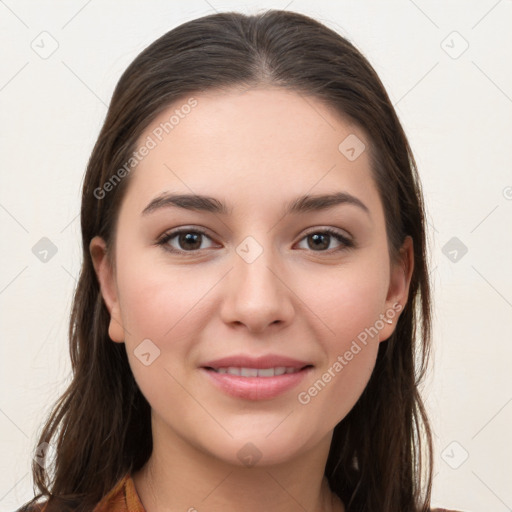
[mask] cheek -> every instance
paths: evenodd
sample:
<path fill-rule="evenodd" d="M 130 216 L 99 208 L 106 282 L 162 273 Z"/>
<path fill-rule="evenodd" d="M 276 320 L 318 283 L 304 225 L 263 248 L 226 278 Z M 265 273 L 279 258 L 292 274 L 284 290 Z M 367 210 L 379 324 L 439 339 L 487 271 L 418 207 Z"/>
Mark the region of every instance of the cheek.
<path fill-rule="evenodd" d="M 320 429 L 334 428 L 351 410 L 363 392 L 373 371 L 380 344 L 378 333 L 384 324 L 377 323 L 379 316 L 379 303 L 374 297 L 375 290 L 362 288 L 352 289 L 347 287 L 343 292 L 327 321 L 332 332 L 322 337 L 325 359 L 312 378 L 301 387 L 297 396 L 298 403 L 306 409 L 308 418 Z"/>
<path fill-rule="evenodd" d="M 196 312 L 201 310 L 201 300 L 215 284 L 215 276 L 210 275 L 206 272 L 201 273 L 196 270 L 184 268 L 177 269 L 162 265 L 150 264 L 138 265 L 136 261 L 127 261 L 119 273 L 121 305 L 121 313 L 124 325 L 133 344 L 140 338 L 152 338 L 159 343 L 163 343 L 167 340 L 173 339 L 173 344 L 180 339 L 183 332 L 192 329 L 198 329 L 202 326 L 198 322 Z M 189 319 L 196 313 L 193 323 Z"/>
<path fill-rule="evenodd" d="M 374 367 L 378 349 L 378 344 L 365 345 L 356 341 L 348 345 L 344 351 L 339 351 L 335 360 L 319 371 L 315 377 L 300 390 L 297 396 L 297 400 L 307 421 L 313 424 L 313 430 L 324 431 L 326 432 L 333 428 L 347 415 L 357 402 L 366 387 Z"/>
<path fill-rule="evenodd" d="M 192 283 L 185 272 L 180 272 L 156 265 L 139 265 L 135 259 L 127 260 L 119 270 L 121 306 L 121 314 L 126 333 L 125 342 L 128 359 L 133 374 L 139 388 L 154 410 L 161 412 L 169 411 L 169 404 L 172 404 L 172 409 L 184 422 L 190 413 L 190 404 L 182 386 L 183 380 L 183 363 L 189 360 L 189 354 L 195 340 L 199 339 L 201 325 L 197 318 L 200 304 L 198 300 L 206 293 L 203 289 L 206 285 L 204 276 Z"/>
<path fill-rule="evenodd" d="M 323 334 L 317 333 L 317 339 L 323 346 L 326 357 L 321 367 L 311 379 L 302 386 L 297 397 L 299 403 L 309 411 L 311 418 L 318 418 L 321 424 L 333 427 L 349 412 L 365 389 L 374 367 L 379 347 L 379 331 L 385 326 L 379 318 L 383 310 L 387 286 L 387 276 L 384 270 L 385 265 L 351 265 L 325 277 L 315 276 L 315 292 L 308 295 L 308 307 L 322 320 L 320 329 Z M 339 283 L 333 287 L 333 282 Z"/>
<path fill-rule="evenodd" d="M 384 309 L 389 276 L 385 270 L 386 264 L 378 263 L 370 264 L 366 260 L 356 264 L 343 266 L 336 270 L 324 271 L 302 277 L 297 293 L 311 312 L 320 320 L 326 334 L 319 339 L 324 339 L 330 352 L 334 350 L 343 350 L 346 344 L 356 337 L 367 328 L 373 326 Z"/>
<path fill-rule="evenodd" d="M 205 314 L 204 309 L 209 303 L 209 293 L 220 278 L 210 272 L 200 272 L 196 269 L 184 267 L 178 271 L 165 265 L 147 264 L 142 265 L 136 258 L 125 258 L 118 271 L 122 323 L 126 331 L 125 342 L 128 357 L 134 376 L 142 391 L 151 403 L 160 401 L 160 396 L 165 396 L 165 400 L 174 399 L 178 401 L 182 391 L 179 385 L 188 362 L 193 363 L 192 354 L 211 315 Z"/>

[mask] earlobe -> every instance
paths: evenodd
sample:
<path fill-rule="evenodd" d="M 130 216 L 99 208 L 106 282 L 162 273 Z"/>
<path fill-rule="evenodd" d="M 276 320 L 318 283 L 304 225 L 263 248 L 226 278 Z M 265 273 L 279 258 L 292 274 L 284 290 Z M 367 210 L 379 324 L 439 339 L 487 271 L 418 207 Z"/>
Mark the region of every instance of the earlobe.
<path fill-rule="evenodd" d="M 125 335 L 120 313 L 118 294 L 116 286 L 114 273 L 107 254 L 107 249 L 105 241 L 101 237 L 97 236 L 90 241 L 89 249 L 103 299 L 111 318 L 109 326 L 109 337 L 116 342 L 124 342 Z"/>

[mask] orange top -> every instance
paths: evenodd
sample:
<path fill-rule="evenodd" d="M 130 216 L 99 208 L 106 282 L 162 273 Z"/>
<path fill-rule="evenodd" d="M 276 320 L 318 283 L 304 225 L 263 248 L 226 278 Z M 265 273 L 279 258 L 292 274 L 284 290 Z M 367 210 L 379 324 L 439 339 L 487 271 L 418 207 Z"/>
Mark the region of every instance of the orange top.
<path fill-rule="evenodd" d="M 137 493 L 133 480 L 129 474 L 126 474 L 102 499 L 95 507 L 93 512 L 146 512 Z M 445 509 L 435 508 L 430 512 L 458 512 Z M 44 512 L 44 508 L 41 512 Z"/>
<path fill-rule="evenodd" d="M 133 480 L 129 474 L 126 474 L 103 498 L 96 506 L 92 512 L 146 512 L 137 493 Z"/>

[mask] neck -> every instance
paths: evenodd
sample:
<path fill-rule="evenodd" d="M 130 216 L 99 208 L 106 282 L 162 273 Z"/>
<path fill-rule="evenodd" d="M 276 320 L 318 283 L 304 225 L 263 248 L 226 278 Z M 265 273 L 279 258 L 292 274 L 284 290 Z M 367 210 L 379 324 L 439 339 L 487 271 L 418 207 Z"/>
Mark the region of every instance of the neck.
<path fill-rule="evenodd" d="M 344 512 L 343 504 L 331 491 L 323 473 L 330 443 L 330 435 L 314 450 L 304 453 L 285 463 L 263 466 L 244 467 L 221 460 L 193 447 L 179 436 L 153 436 L 153 452 L 145 466 L 131 476 L 146 512 L 167 512 L 178 510 L 193 512 L 204 510 L 211 512 L 231 512 L 243 510 L 247 512 L 295 512 L 300 509 L 315 512 Z"/>

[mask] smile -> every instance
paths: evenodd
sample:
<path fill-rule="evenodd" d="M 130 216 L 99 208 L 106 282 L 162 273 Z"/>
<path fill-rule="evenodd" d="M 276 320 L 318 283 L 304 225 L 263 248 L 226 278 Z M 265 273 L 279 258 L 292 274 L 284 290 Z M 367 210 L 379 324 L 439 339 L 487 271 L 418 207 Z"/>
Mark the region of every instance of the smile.
<path fill-rule="evenodd" d="M 262 368 L 240 367 L 221 367 L 217 368 L 207 367 L 200 368 L 201 372 L 214 387 L 220 391 L 235 398 L 254 401 L 273 399 L 297 387 L 307 375 L 313 371 L 313 366 L 309 365 L 302 367 L 280 367 Z"/>
<path fill-rule="evenodd" d="M 279 376 L 285 374 L 289 374 L 296 373 L 300 371 L 300 369 L 295 367 L 285 367 L 263 368 L 230 367 L 223 367 L 219 368 L 210 368 L 217 373 L 235 375 L 243 377 L 270 377 Z"/>

